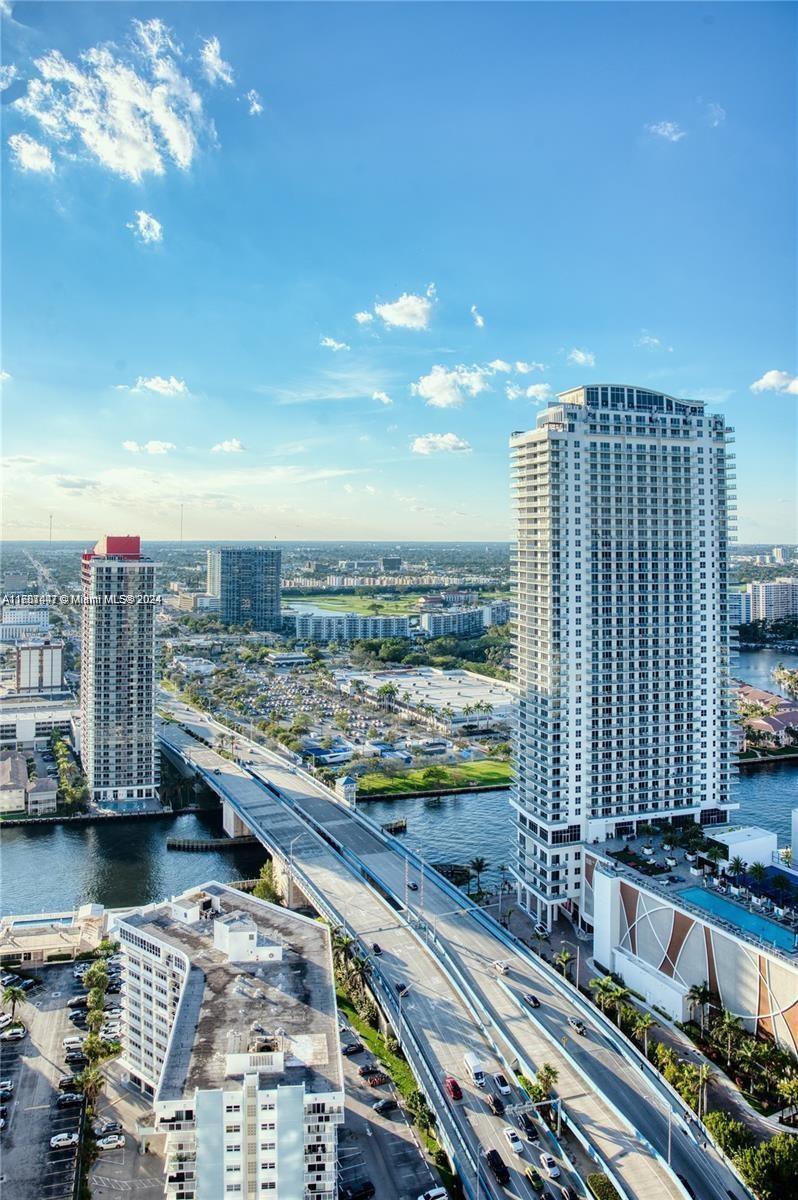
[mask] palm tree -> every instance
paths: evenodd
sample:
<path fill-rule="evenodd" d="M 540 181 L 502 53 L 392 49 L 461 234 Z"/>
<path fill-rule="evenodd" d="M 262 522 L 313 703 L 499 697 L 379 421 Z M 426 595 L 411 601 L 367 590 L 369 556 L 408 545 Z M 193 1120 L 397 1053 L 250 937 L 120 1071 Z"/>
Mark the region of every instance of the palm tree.
<path fill-rule="evenodd" d="M 558 1069 L 545 1061 L 537 1070 L 535 1081 L 539 1086 L 545 1096 L 550 1095 L 551 1091 L 558 1079 L 559 1075 Z"/>
<path fill-rule="evenodd" d="M 554 957 L 555 966 L 559 968 L 565 978 L 569 978 L 569 966 L 574 957 L 572 953 L 566 948 L 562 948 Z"/>
<path fill-rule="evenodd" d="M 649 1031 L 657 1025 L 650 1013 L 646 1012 L 637 1012 L 633 1025 L 633 1032 L 634 1036 L 642 1036 L 643 1040 L 644 1055 L 648 1059 L 648 1037 Z"/>
<path fill-rule="evenodd" d="M 733 857 L 729 863 L 729 870 L 736 883 L 743 874 L 745 870 L 745 864 L 741 857 L 738 855 Z"/>
<path fill-rule="evenodd" d="M 98 1034 L 105 1020 L 104 1012 L 100 1009 L 93 1009 L 88 1012 L 86 1023 L 90 1032 L 94 1034 Z"/>
<path fill-rule="evenodd" d="M 733 1045 L 743 1030 L 740 1021 L 734 1014 L 724 1009 L 713 1028 L 713 1036 L 725 1046 L 727 1070 L 730 1066 Z"/>
<path fill-rule="evenodd" d="M 708 1063 L 703 1063 L 698 1067 L 696 1079 L 698 1094 L 697 1098 L 698 1102 L 697 1114 L 700 1120 L 707 1110 L 707 1093 L 708 1085 L 714 1081 L 715 1075 Z"/>
<path fill-rule="evenodd" d="M 469 867 L 476 877 L 477 885 L 477 892 L 481 891 L 481 874 L 488 868 L 488 861 L 483 857 L 477 856 L 471 860 Z"/>
<path fill-rule="evenodd" d="M 748 1091 L 753 1092 L 753 1082 L 760 1063 L 760 1045 L 754 1038 L 746 1037 L 738 1048 L 737 1061 L 743 1073 L 748 1075 Z"/>
<path fill-rule="evenodd" d="M 756 862 L 749 867 L 749 874 L 752 880 L 758 884 L 761 884 L 765 877 L 766 873 L 766 867 L 760 862 Z"/>
<path fill-rule="evenodd" d="M 777 1091 L 781 1098 L 785 1100 L 787 1108 L 794 1111 L 798 1109 L 798 1075 L 791 1074 L 778 1081 L 777 1086 Z"/>
<path fill-rule="evenodd" d="M 17 1005 L 25 1000 L 25 993 L 23 989 L 18 986 L 10 985 L 3 990 L 2 999 L 4 1005 L 10 1005 L 12 1022 L 15 1018 Z"/>
<path fill-rule="evenodd" d="M 691 1016 L 698 1007 L 700 1014 L 700 1029 L 702 1037 L 704 1033 L 705 1009 L 710 1002 L 711 998 L 711 993 L 707 980 L 700 984 L 695 984 L 691 986 L 686 995 L 687 1001 Z"/>
<path fill-rule="evenodd" d="M 105 1079 L 100 1067 L 93 1065 L 85 1068 L 79 1077 L 80 1085 L 89 1105 L 93 1105 L 105 1084 Z"/>
<path fill-rule="evenodd" d="M 616 984 L 610 975 L 598 977 L 589 980 L 588 986 L 594 993 L 593 997 L 594 1001 L 601 1011 L 605 1012 L 615 998 Z"/>

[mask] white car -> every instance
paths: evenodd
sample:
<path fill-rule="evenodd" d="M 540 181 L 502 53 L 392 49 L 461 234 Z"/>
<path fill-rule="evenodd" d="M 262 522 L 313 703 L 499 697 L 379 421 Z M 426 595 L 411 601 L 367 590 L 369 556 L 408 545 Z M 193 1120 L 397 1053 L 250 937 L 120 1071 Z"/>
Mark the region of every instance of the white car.
<path fill-rule="evenodd" d="M 539 1155 L 539 1160 L 544 1170 L 547 1174 L 549 1178 L 558 1178 L 560 1174 L 560 1170 L 553 1156 L 544 1152 Z"/>
<path fill-rule="evenodd" d="M 0 1091 L 13 1091 L 15 1085 L 13 1080 L 9 1079 L 0 1080 Z"/>
<path fill-rule="evenodd" d="M 10 1014 L 2 1013 L 0 1016 L 0 1030 L 4 1029 L 12 1023 L 12 1018 Z"/>
<path fill-rule="evenodd" d="M 123 1135 L 117 1134 L 113 1134 L 99 1139 L 96 1144 L 99 1151 L 103 1151 L 123 1148 L 125 1144 L 125 1139 Z"/>
<path fill-rule="evenodd" d="M 497 1072 L 492 1075 L 493 1082 L 500 1095 L 507 1096 L 513 1094 L 506 1078 L 502 1072 Z"/>
<path fill-rule="evenodd" d="M 515 1129 L 511 1127 L 507 1127 L 502 1131 L 508 1143 L 510 1148 L 515 1154 L 520 1155 L 524 1153 L 524 1147 Z"/>
<path fill-rule="evenodd" d="M 536 923 L 534 926 L 534 934 L 542 938 L 548 938 L 549 932 L 546 926 L 541 923 Z"/>
<path fill-rule="evenodd" d="M 79 1140 L 79 1136 L 77 1132 L 60 1133 L 50 1138 L 50 1149 L 64 1149 L 78 1144 Z"/>
<path fill-rule="evenodd" d="M 0 1035 L 0 1040 L 4 1040 L 8 1041 L 15 1040 L 20 1040 L 25 1037 L 26 1033 L 24 1026 L 17 1025 L 4 1030 Z"/>

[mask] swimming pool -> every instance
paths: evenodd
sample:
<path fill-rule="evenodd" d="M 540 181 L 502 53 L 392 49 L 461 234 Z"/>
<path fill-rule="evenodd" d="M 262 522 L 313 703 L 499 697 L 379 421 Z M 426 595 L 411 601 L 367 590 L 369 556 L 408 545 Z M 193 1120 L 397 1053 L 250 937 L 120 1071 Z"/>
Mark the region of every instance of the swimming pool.
<path fill-rule="evenodd" d="M 54 917 L 43 917 L 39 918 L 21 919 L 12 918 L 12 922 L 15 927 L 22 927 L 44 925 L 71 925 L 73 920 L 72 916 Z"/>
<path fill-rule="evenodd" d="M 796 947 L 796 938 L 793 932 L 769 919 L 749 911 L 742 906 L 732 902 L 715 892 L 699 887 L 693 887 L 680 892 L 678 897 L 723 919 L 758 938 L 788 952 L 792 952 Z"/>

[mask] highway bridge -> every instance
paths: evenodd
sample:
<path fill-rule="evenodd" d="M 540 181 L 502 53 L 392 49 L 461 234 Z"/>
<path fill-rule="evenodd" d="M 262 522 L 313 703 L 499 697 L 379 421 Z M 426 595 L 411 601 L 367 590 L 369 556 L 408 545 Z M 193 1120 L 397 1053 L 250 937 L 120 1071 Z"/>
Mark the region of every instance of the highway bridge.
<path fill-rule="evenodd" d="M 659 1075 L 591 1004 L 447 881 L 394 838 L 337 799 L 303 771 L 245 739 L 236 737 L 247 763 L 237 764 L 214 750 L 220 733 L 230 742 L 230 730 L 170 698 L 167 721 L 159 722 L 159 737 L 167 751 L 198 772 L 222 799 L 226 831 L 233 837 L 251 832 L 277 858 L 318 909 L 358 938 L 367 952 L 378 941 L 383 953 L 372 961 L 374 982 L 407 1055 L 437 1115 L 442 1138 L 471 1198 L 501 1192 L 486 1172 L 482 1154 L 495 1147 L 511 1168 L 510 1194 L 520 1200 L 530 1200 L 534 1194 L 523 1173 L 528 1157 L 515 1162 L 501 1131 L 507 1122 L 490 1114 L 481 1092 L 472 1085 L 463 1064 L 464 1053 L 474 1049 L 494 1071 L 502 1064 L 531 1075 L 543 1061 L 559 1071 L 556 1090 L 586 1145 L 626 1200 L 665 1200 L 692 1196 L 702 1200 L 747 1200 L 749 1193 L 712 1146 L 704 1148 L 698 1127 Z M 445 1073 L 458 1077 L 465 1101 L 452 1105 L 441 1088 Z M 589 1029 L 585 1038 L 572 1033 L 567 1018 L 580 1016 Z M 541 1007 L 532 1011 L 523 996 L 531 991 L 541 1000 Z M 410 988 L 400 1003 L 395 988 L 399 982 Z M 492 964 L 507 961 L 508 973 L 500 975 Z"/>

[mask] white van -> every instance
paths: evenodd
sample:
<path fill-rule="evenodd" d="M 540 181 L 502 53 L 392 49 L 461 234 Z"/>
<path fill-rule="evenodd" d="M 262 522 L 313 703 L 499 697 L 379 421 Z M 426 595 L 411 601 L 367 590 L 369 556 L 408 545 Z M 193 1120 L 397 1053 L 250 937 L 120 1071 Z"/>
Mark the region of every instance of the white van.
<path fill-rule="evenodd" d="M 64 1038 L 62 1043 L 64 1050 L 76 1049 L 80 1049 L 83 1045 L 85 1039 L 77 1036 L 70 1036 Z"/>
<path fill-rule="evenodd" d="M 424 1193 L 417 1198 L 417 1200 L 448 1200 L 448 1193 L 446 1189 L 442 1187 L 436 1187 Z"/>
<path fill-rule="evenodd" d="M 493 963 L 494 968 L 498 974 L 505 975 L 508 973 L 509 967 L 508 963 L 506 961 L 498 960 Z"/>
<path fill-rule="evenodd" d="M 478 1055 L 473 1052 L 467 1052 L 464 1057 L 464 1064 L 469 1075 L 475 1085 L 480 1088 L 484 1088 L 486 1074 L 485 1069 Z"/>

